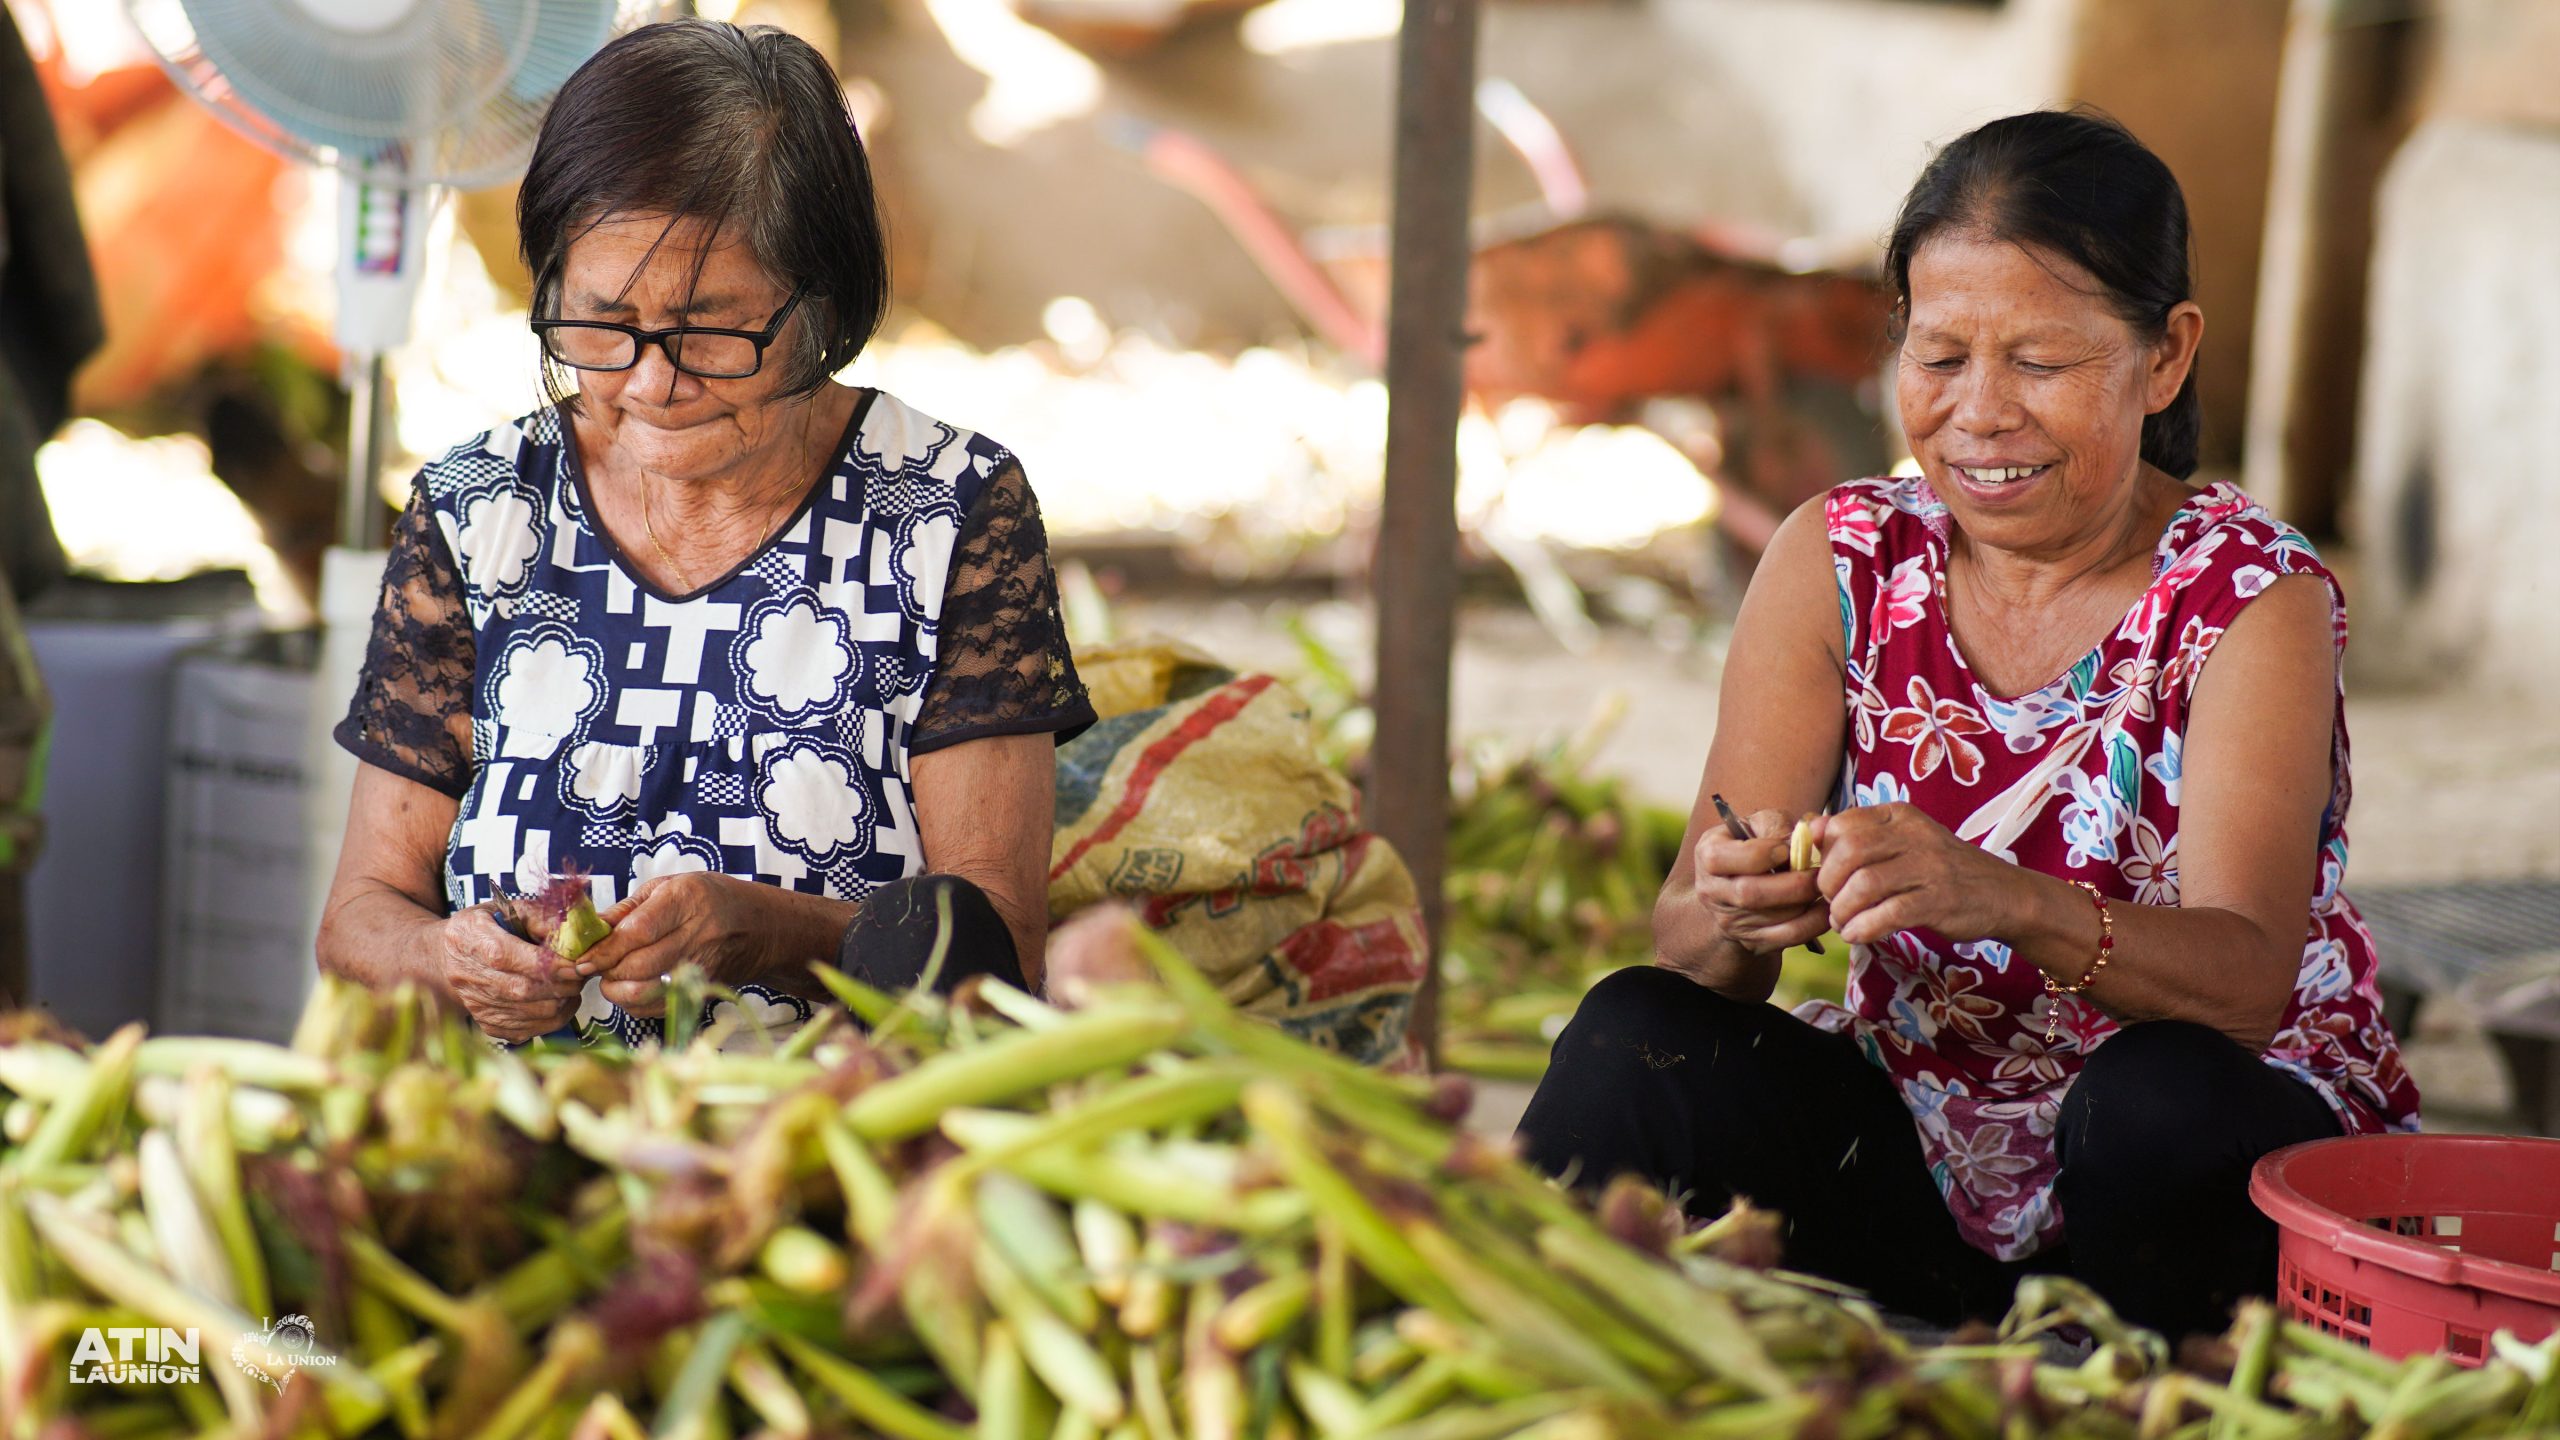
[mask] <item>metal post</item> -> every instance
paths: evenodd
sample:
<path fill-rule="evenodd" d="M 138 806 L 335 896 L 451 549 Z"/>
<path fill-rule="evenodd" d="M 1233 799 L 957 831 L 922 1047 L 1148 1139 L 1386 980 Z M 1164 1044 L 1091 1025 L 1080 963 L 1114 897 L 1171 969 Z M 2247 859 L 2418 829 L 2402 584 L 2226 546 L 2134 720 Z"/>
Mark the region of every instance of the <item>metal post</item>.
<path fill-rule="evenodd" d="M 341 547 L 356 551 L 378 551 L 384 546 L 386 527 L 379 487 L 381 469 L 393 422 L 393 398 L 384 355 L 377 353 L 358 358 L 354 389 L 351 393 L 347 463 L 339 531 Z"/>
<path fill-rule="evenodd" d="M 1441 922 L 1449 813 L 1450 675 L 1456 596 L 1456 430 L 1462 405 L 1475 79 L 1479 0 L 1406 0 L 1399 46 L 1387 380 L 1390 398 L 1383 506 L 1371 582 L 1377 649 L 1375 698 L 1378 725 L 1368 788 L 1371 822 L 1403 854 L 1419 887 L 1429 942 L 1426 973 L 1413 1017 L 1414 1034 L 1436 1062 Z"/>

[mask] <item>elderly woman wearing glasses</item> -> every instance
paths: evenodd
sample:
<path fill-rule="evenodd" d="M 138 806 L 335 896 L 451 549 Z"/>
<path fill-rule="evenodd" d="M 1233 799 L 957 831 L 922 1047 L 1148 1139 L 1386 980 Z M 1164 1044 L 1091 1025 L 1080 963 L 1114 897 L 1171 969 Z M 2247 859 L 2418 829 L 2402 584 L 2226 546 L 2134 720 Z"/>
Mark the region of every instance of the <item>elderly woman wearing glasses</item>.
<path fill-rule="evenodd" d="M 379 987 L 412 979 L 462 1005 L 491 1036 L 510 1041 L 569 1032 L 639 1041 L 658 1033 L 667 973 L 695 961 L 772 1029 L 812 1014 L 811 960 L 839 960 L 887 984 L 912 978 L 944 912 L 954 924 L 942 980 L 975 970 L 1036 986 L 1041 976 L 1055 743 L 1093 720 L 1061 629 L 1043 529 L 1020 464 L 997 443 L 833 378 L 866 344 L 888 301 L 885 249 L 866 159 L 828 64 L 804 42 L 770 29 L 687 21 L 639 29 L 604 48 L 567 84 L 545 122 L 518 208 L 550 404 L 423 467 L 397 527 L 366 665 L 338 740 L 362 760 L 318 951 L 323 969 Z M 515 906 L 572 870 L 585 872 L 613 933 L 572 967 L 520 937 Z"/>

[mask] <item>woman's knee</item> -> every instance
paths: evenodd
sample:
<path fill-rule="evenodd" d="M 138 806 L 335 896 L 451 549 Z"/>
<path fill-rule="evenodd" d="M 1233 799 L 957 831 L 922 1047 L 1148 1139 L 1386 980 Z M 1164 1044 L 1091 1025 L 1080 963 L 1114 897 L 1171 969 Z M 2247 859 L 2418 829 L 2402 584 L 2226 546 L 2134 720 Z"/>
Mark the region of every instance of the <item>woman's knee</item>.
<path fill-rule="evenodd" d="M 925 979 L 938 951 L 943 959 L 933 978 L 936 989 L 945 990 L 970 975 L 987 974 L 1019 986 L 1023 983 L 1011 932 L 982 888 L 961 876 L 929 873 L 889 882 L 867 896 L 839 941 L 838 967 L 855 978 L 883 990 L 901 991 Z"/>
<path fill-rule="evenodd" d="M 2211 1028 L 2185 1021 L 2154 1021 L 2128 1026 L 2107 1039 L 2086 1061 L 2057 1116 L 2057 1148 L 2063 1165 L 2085 1171 L 2093 1165 L 2126 1176 L 2157 1175 L 2186 1155 L 2211 1156 L 2227 1150 L 2219 1121 L 2240 1098 L 2236 1090 L 2257 1078 L 2258 1062 L 2232 1040 Z"/>
<path fill-rule="evenodd" d="M 1558 1039 L 1553 1056 L 1557 1063 L 1663 1070 L 1683 1063 L 1692 1051 L 1742 1027 L 1742 1006 L 1674 972 L 1654 966 L 1632 966 L 1608 974 L 1587 992 Z"/>

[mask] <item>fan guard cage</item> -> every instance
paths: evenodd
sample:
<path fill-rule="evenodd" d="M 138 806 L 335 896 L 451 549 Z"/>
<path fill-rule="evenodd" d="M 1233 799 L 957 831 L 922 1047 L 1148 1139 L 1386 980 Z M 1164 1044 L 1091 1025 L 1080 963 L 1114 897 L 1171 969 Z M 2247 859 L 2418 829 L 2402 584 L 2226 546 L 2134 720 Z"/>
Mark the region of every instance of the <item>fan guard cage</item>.
<path fill-rule="evenodd" d="M 474 187 L 505 182 L 523 171 L 551 98 L 574 70 L 613 36 L 668 14 L 665 0 L 128 0 L 129 13 L 146 43 L 175 81 L 237 130 L 290 158 L 324 164 L 377 185 Z"/>

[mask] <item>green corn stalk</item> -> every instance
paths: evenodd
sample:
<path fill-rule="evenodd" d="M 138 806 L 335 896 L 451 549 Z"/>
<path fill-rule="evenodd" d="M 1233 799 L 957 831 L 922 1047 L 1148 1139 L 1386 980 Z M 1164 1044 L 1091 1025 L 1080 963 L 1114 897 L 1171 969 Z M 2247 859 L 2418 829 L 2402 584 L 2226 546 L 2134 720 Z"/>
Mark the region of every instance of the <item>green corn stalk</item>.
<path fill-rule="evenodd" d="M 261 1253 L 240 1180 L 240 1170 L 232 1135 L 233 1092 L 228 1074 L 214 1069 L 189 1082 L 176 1122 L 177 1149 L 226 1258 L 233 1291 L 247 1313 L 264 1316 L 275 1313 L 265 1260 Z"/>
<path fill-rule="evenodd" d="M 58 1095 L 26 1143 L 0 1162 L 0 1169 L 23 1173 L 84 1158 L 94 1140 L 123 1112 L 134 1077 L 135 1057 L 143 1041 L 144 1027 L 133 1023 L 118 1030 L 90 1054 L 87 1071 Z"/>
<path fill-rule="evenodd" d="M 1316 1358 L 1326 1375 L 1341 1381 L 1351 1374 L 1356 1301 L 1348 1245 L 1339 1222 L 1327 1217 L 1318 1219 L 1315 1226 L 1317 1261 L 1315 1278 L 1316 1328 Z"/>
<path fill-rule="evenodd" d="M 854 1364 L 786 1333 L 767 1331 L 768 1340 L 812 1382 L 846 1407 L 858 1422 L 897 1440 L 970 1440 L 969 1431 L 915 1404 Z"/>
<path fill-rule="evenodd" d="M 973 1150 L 963 1163 L 966 1169 L 1006 1165 L 1022 1156 L 1052 1146 L 1077 1149 L 1130 1131 L 1164 1129 L 1204 1120 L 1230 1112 L 1254 1069 L 1238 1063 L 1210 1061 L 1169 1072 L 1121 1081 L 1082 1103 L 1055 1110 L 1019 1128 L 1011 1139 Z"/>
<path fill-rule="evenodd" d="M 582 1282 L 603 1272 L 609 1259 L 620 1251 L 629 1232 L 629 1211 L 618 1204 L 591 1218 L 561 1241 L 524 1260 L 477 1291 L 473 1298 L 494 1308 L 508 1326 L 520 1332 L 544 1325 L 576 1301 Z"/>
<path fill-rule="evenodd" d="M 1322 1437 L 1358 1435 L 1366 1422 L 1362 1397 L 1347 1382 L 1323 1369 L 1293 1358 L 1288 1364 L 1287 1375 L 1291 1395 L 1298 1409 Z"/>
<path fill-rule="evenodd" d="M 1582 1288 L 1556 1273 L 1535 1255 L 1518 1245 L 1499 1224 L 1479 1219 L 1464 1196 L 1444 1195 L 1441 1216 L 1451 1239 L 1492 1278 L 1577 1335 L 1590 1337 L 1644 1376 L 1649 1389 L 1669 1387 L 1690 1375 L 1690 1365 L 1680 1356 L 1625 1321 Z"/>
<path fill-rule="evenodd" d="M 763 1345 L 749 1336 L 740 1341 L 732 1358 L 728 1377 L 730 1388 L 761 1420 L 767 1432 L 778 1440 L 808 1440 L 814 1423 L 804 1400 Z"/>
<path fill-rule="evenodd" d="M 2405 1437 L 2462 1433 L 2474 1425 L 2502 1420 L 2515 1414 L 2532 1385 L 2519 1371 L 2506 1367 L 2467 1369 L 2447 1366 L 2450 1373 L 2437 1374 L 2418 1384 L 2404 1377 L 2403 1387 L 2381 1417 L 2373 1434 L 2380 1440 L 2400 1440 Z M 2424 1366 L 2412 1366 L 2410 1377 L 2426 1373 Z"/>
<path fill-rule="evenodd" d="M 1017 1031 L 968 1050 L 937 1055 L 908 1072 L 869 1088 L 844 1108 L 844 1119 L 859 1137 L 871 1140 L 901 1140 L 934 1128 L 948 1109 L 1007 1101 L 1060 1081 L 1122 1067 L 1174 1042 L 1188 1026 L 1187 1017 L 1177 1009 L 1132 1007 L 1084 1012 L 1047 1031 Z"/>
<path fill-rule="evenodd" d="M 52 1104 L 81 1085 L 89 1077 L 93 1060 L 68 1047 L 43 1041 L 28 1040 L 0 1047 L 0 1085 L 24 1100 L 36 1102 L 39 1107 Z M 16 1143 L 24 1143 L 25 1136 L 15 1136 Z"/>
<path fill-rule="evenodd" d="M 999 1316 L 1008 1322 L 1034 1375 L 1064 1402 L 1105 1427 L 1117 1424 L 1127 1413 L 1126 1398 L 1110 1368 L 1082 1333 L 1045 1305 L 1036 1291 L 992 1245 L 984 1245 L 975 1254 L 975 1270 L 981 1290 Z"/>
<path fill-rule="evenodd" d="M 324 1058 L 335 1057 L 363 1027 L 363 1017 L 369 1014 L 375 1002 L 366 988 L 324 973 L 316 977 L 288 1045 L 294 1052 Z"/>
<path fill-rule="evenodd" d="M 689 961 L 676 965 L 667 984 L 664 1005 L 665 1048 L 671 1051 L 681 1051 L 692 1043 L 701 1029 L 703 1011 L 708 999 L 709 981 L 700 964 Z"/>
<path fill-rule="evenodd" d="M 369 1356 L 393 1356 L 421 1343 L 430 1360 L 442 1351 L 441 1343 L 431 1339 L 421 1342 L 407 1318 L 376 1292 L 355 1286 L 348 1298 L 349 1323 L 356 1353 Z M 390 1388 L 390 1414 L 404 1440 L 422 1440 L 429 1430 L 429 1415 L 423 1386 L 413 1384 Z"/>
<path fill-rule="evenodd" d="M 1306 1202 L 1301 1196 L 1282 1190 L 1239 1191 L 1235 1156 L 1228 1156 L 1217 1174 L 1204 1173 L 1205 1164 L 1187 1163 L 1153 1147 L 1127 1142 L 1111 1148 L 1064 1152 L 1052 1147 L 1018 1151 L 1005 1169 L 1062 1198 L 1095 1200 L 1131 1214 L 1233 1229 L 1260 1236 L 1287 1230 L 1305 1220 Z M 955 1110 L 942 1116 L 942 1132 L 971 1152 L 1013 1145 L 1035 1120 L 1011 1112 Z M 1192 1161 L 1209 1159 L 1195 1152 Z"/>
<path fill-rule="evenodd" d="M 185 1079 L 204 1069 L 219 1071 L 235 1083 L 292 1094 L 315 1094 L 339 1080 L 336 1069 L 327 1061 L 280 1046 L 252 1040 L 197 1036 L 158 1036 L 145 1039 L 134 1054 L 135 1074 Z"/>
<path fill-rule="evenodd" d="M 204 1386 L 179 1386 L 170 1392 L 182 1414 L 182 1433 L 189 1430 L 199 1433 L 229 1434 L 244 1429 L 255 1411 L 238 1408 L 225 1409 L 232 1403 L 229 1387 L 217 1383 L 215 1394 L 208 1394 Z M 243 1375 L 237 1385 L 253 1388 L 255 1383 Z M 256 1405 L 257 1399 L 254 1395 L 242 1398 L 241 1405 Z"/>
<path fill-rule="evenodd" d="M 1079 1255 L 1096 1297 L 1104 1304 L 1116 1308 L 1125 1302 L 1130 1290 L 1132 1272 L 1137 1262 L 1139 1241 L 1136 1228 L 1125 1212 L 1089 1198 L 1073 1202 L 1070 1222 Z"/>
<path fill-rule="evenodd" d="M 1064 1022 L 1069 1012 L 1007 984 L 990 978 L 981 980 L 976 991 L 978 1001 L 1026 1030 L 1050 1029 Z"/>
<path fill-rule="evenodd" d="M 1215 1313 L 1209 1332 L 1217 1344 L 1231 1355 L 1244 1355 L 1281 1336 L 1305 1314 L 1315 1286 L 1312 1278 L 1306 1271 L 1292 1271 L 1271 1277 L 1226 1301 Z"/>
<path fill-rule="evenodd" d="M 598 1392 L 580 1413 L 571 1433 L 579 1440 L 648 1440 L 647 1434 L 621 1399 L 609 1390 Z"/>
<path fill-rule="evenodd" d="M 847 975 L 833 966 L 814 962 L 810 968 L 812 973 L 840 1004 L 878 1038 L 881 1027 L 901 1007 L 898 998 Z"/>
<path fill-rule="evenodd" d="M 514 1051 L 493 1049 L 480 1063 L 494 1081 L 491 1098 L 493 1108 L 526 1136 L 538 1142 L 549 1142 L 558 1132 L 558 1119 L 554 1108 L 530 1066 Z"/>
<path fill-rule="evenodd" d="M 671 1386 L 667 1390 L 651 1430 L 655 1440 L 709 1440 L 735 1354 L 749 1333 L 749 1319 L 737 1311 L 715 1315 L 699 1327 Z"/>
<path fill-rule="evenodd" d="M 369 1084 L 348 1084 L 325 1091 L 319 1096 L 318 1111 L 321 1136 L 330 1144 L 351 1145 L 364 1133 L 372 1118 L 374 1087 Z"/>
<path fill-rule="evenodd" d="M 891 1258 L 883 1262 L 897 1265 L 897 1291 L 901 1309 L 915 1337 L 964 1395 L 973 1391 L 982 1363 L 979 1347 L 981 1324 L 978 1301 L 966 1274 L 979 1243 L 972 1230 L 974 1217 L 955 1186 L 945 1181 L 947 1167 L 913 1183 L 911 1202 L 886 1252 Z"/>
<path fill-rule="evenodd" d="M 322 1393 L 332 1435 L 353 1435 L 367 1432 L 388 1417 L 394 1417 L 404 1435 L 423 1435 L 423 1412 L 418 1412 L 419 1428 L 411 1429 L 407 1416 L 417 1408 L 426 1373 L 441 1351 L 437 1341 L 421 1340 L 383 1353 L 363 1371 L 374 1387 L 371 1395 L 342 1389 Z"/>
<path fill-rule="evenodd" d="M 1258 1082 L 1243 1093 L 1242 1105 L 1248 1121 L 1269 1147 L 1281 1170 L 1315 1209 L 1341 1227 L 1347 1243 L 1368 1270 L 1409 1303 L 1436 1309 L 1460 1309 L 1451 1288 L 1386 1217 L 1378 1212 L 1319 1152 L 1305 1105 L 1295 1094 L 1267 1082 Z"/>
<path fill-rule="evenodd" d="M 1644 1259 L 1590 1230 L 1550 1223 L 1537 1232 L 1538 1249 L 1549 1261 L 1617 1304 L 1629 1317 L 1654 1329 L 1660 1338 L 1687 1355 L 1709 1375 L 1727 1378 L 1766 1398 L 1793 1393 L 1794 1381 L 1774 1363 L 1727 1298 Z"/>
<path fill-rule="evenodd" d="M 821 1043 L 832 1036 L 844 1021 L 845 1011 L 820 1006 L 812 1018 L 785 1040 L 775 1053 L 775 1059 L 785 1061 L 799 1061 L 813 1056 Z"/>
<path fill-rule="evenodd" d="M 1128 1360 L 1136 1416 L 1144 1432 L 1152 1440 L 1185 1440 L 1176 1423 L 1168 1387 L 1162 1345 L 1171 1343 L 1150 1340 L 1131 1344 Z"/>
<path fill-rule="evenodd" d="M 162 1269 L 177 1283 L 218 1304 L 236 1308 L 242 1301 L 223 1247 L 186 1172 L 175 1144 L 166 1131 L 155 1128 L 145 1131 L 137 1145 L 142 1206 Z"/>
<path fill-rule="evenodd" d="M 1386 1384 L 1412 1367 L 1423 1357 L 1420 1349 L 1402 1335 L 1391 1319 L 1380 1319 L 1363 1326 L 1356 1338 L 1350 1377 L 1360 1385 L 1373 1388 Z"/>
<path fill-rule="evenodd" d="M 39 1303 L 43 1296 L 38 1249 L 26 1208 L 34 1188 L 25 1177 L 0 1169 L 0 1324 L 16 1312 Z"/>
<path fill-rule="evenodd" d="M 988 1322 L 981 1345 L 982 1367 L 980 1371 L 977 1432 L 978 1440 L 1032 1440 L 1029 1412 L 1030 1375 L 1010 1327 L 1001 1319 Z"/>
<path fill-rule="evenodd" d="M 1524 1432 L 1586 1402 L 1584 1396 L 1571 1392 L 1536 1395 L 1485 1407 L 1454 1408 L 1373 1433 L 1373 1440 L 1495 1440 Z"/>
<path fill-rule="evenodd" d="M 1246 1394 L 1242 1375 L 1232 1355 L 1218 1346 L 1213 1333 L 1222 1295 L 1215 1281 L 1196 1281 L 1189 1297 L 1184 1340 L 1182 1383 L 1187 1434 L 1193 1440 L 1240 1440 L 1246 1416 Z"/>
<path fill-rule="evenodd" d="M 418 1274 L 372 1237 L 351 1230 L 340 1237 L 340 1245 L 357 1283 L 372 1289 L 403 1311 L 454 1337 L 457 1344 L 457 1385 L 443 1400 L 434 1428 L 448 1433 L 461 1421 L 475 1415 L 489 1397 L 499 1395 L 525 1375 L 525 1346 L 499 1303 L 485 1294 L 461 1300 L 449 1295 Z M 538 1409 L 522 1418 L 528 1426 L 540 1414 Z"/>
<path fill-rule="evenodd" d="M 2533 1346 L 2517 1341 L 2512 1334 L 2501 1330 L 2492 1336 L 2492 1351 L 2505 1363 L 2512 1365 L 2528 1377 L 2532 1386 L 2518 1412 L 2519 1426 L 2528 1432 L 2560 1429 L 2560 1331 Z"/>
<path fill-rule="evenodd" d="M 831 1116 L 820 1128 L 819 1135 L 826 1161 L 846 1204 L 849 1229 L 853 1238 L 867 1249 L 877 1250 L 887 1241 L 896 1218 L 897 1200 L 894 1184 L 866 1146 L 839 1118 Z"/>
<path fill-rule="evenodd" d="M 542 1357 L 509 1392 L 492 1415 L 472 1431 L 476 1440 L 522 1440 L 605 1358 L 604 1339 L 591 1323 L 571 1319 L 554 1328 Z"/>
<path fill-rule="evenodd" d="M 1450 1361 L 1459 1387 L 1480 1399 L 1496 1401 L 1512 1400 L 1554 1388 L 1552 1378 L 1542 1380 L 1521 1365 L 1486 1327 L 1436 1311 L 1409 1308 L 1396 1316 L 1394 1324 L 1427 1354 Z"/>
<path fill-rule="evenodd" d="M 998 1172 L 980 1177 L 975 1188 L 981 1232 L 1050 1309 L 1079 1331 L 1091 1334 L 1099 1325 L 1100 1309 L 1094 1290 L 1082 1279 L 1083 1259 L 1068 1223 L 1051 1199 L 1017 1177 Z"/>
<path fill-rule="evenodd" d="M 742 1220 L 722 1242 L 715 1263 L 726 1269 L 751 1257 L 785 1210 L 786 1193 L 796 1175 L 818 1167 L 821 1150 L 817 1132 L 831 1119 L 834 1102 L 824 1091 L 815 1088 L 793 1092 L 765 1108 L 730 1158 L 729 1183 L 733 1210 Z"/>
<path fill-rule="evenodd" d="M 2234 1332 L 2240 1337 L 2236 1360 L 2229 1388 L 2234 1395 L 2255 1401 L 2264 1395 L 2280 1331 L 2278 1316 L 2271 1304 L 2254 1299 L 2241 1305 Z M 2216 1417 L 2213 1440 L 2234 1440 L 2241 1428 L 2236 1418 Z"/>
<path fill-rule="evenodd" d="M 1364 1420 L 1356 1433 L 1365 1435 L 1399 1426 L 1442 1405 L 1458 1390 L 1460 1363 L 1445 1355 L 1428 1355 L 1368 1404 Z"/>
<path fill-rule="evenodd" d="M 1170 1247 L 1160 1234 L 1150 1234 L 1142 1246 L 1140 1258 L 1130 1277 L 1126 1296 L 1118 1307 L 1117 1318 L 1120 1331 L 1134 1341 L 1147 1341 L 1162 1333 L 1171 1320 L 1176 1302 L 1175 1288 L 1168 1274 L 1173 1258 Z"/>

